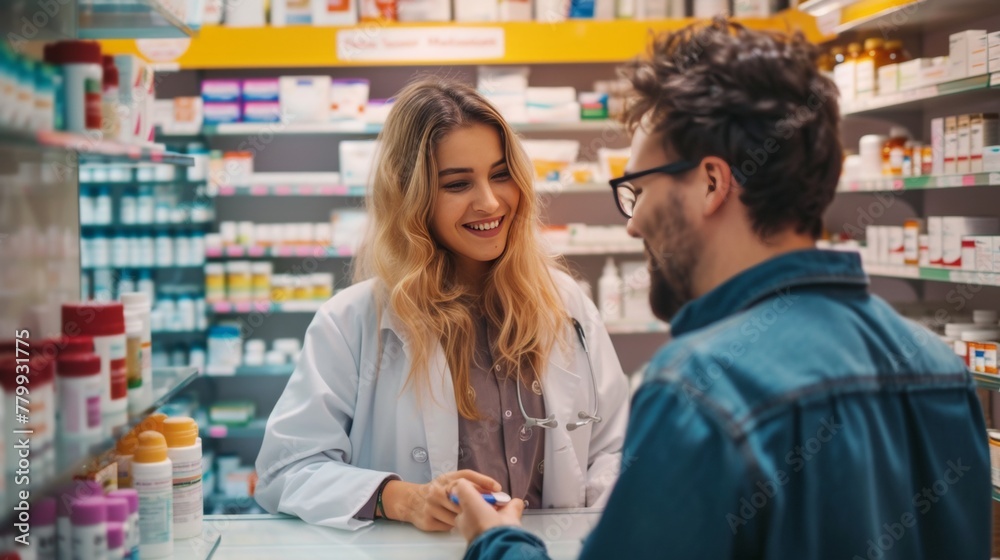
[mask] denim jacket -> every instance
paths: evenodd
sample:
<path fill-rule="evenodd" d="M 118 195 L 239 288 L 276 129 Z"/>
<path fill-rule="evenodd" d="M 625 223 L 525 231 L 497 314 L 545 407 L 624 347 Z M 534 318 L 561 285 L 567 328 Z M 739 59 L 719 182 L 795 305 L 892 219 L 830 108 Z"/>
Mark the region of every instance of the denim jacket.
<path fill-rule="evenodd" d="M 808 250 L 785 254 L 744 271 L 681 309 L 672 324 L 673 340 L 656 354 L 633 401 L 620 476 L 601 519 L 584 544 L 582 558 L 835 559 L 980 560 L 990 557 L 991 485 L 985 425 L 974 383 L 963 362 L 931 332 L 902 318 L 881 299 L 868 293 L 867 280 L 856 254 Z M 489 530 L 472 543 L 466 558 L 547 558 L 543 542 L 524 531 L 506 527 Z"/>

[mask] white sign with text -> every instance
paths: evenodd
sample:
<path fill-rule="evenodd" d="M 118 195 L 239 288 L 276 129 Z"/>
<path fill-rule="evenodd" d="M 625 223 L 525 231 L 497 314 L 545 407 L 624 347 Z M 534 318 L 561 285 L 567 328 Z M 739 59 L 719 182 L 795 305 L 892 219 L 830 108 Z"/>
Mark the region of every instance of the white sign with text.
<path fill-rule="evenodd" d="M 388 28 L 374 26 L 368 29 L 360 28 L 337 32 L 337 56 L 342 61 L 439 61 L 499 59 L 505 55 L 505 36 L 503 28 L 491 27 L 464 28 L 438 27 Z"/>

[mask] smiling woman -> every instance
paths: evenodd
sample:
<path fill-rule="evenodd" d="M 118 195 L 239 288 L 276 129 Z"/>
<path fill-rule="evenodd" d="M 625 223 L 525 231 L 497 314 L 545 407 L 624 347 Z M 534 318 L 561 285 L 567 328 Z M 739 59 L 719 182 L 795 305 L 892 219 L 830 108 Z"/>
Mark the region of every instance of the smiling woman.
<path fill-rule="evenodd" d="M 356 283 L 327 302 L 308 328 L 299 364 L 270 418 L 258 461 L 257 501 L 268 510 L 293 514 L 313 523 L 355 529 L 380 516 L 405 521 L 425 530 L 450 530 L 460 509 L 445 492 L 458 480 L 468 480 L 483 494 L 503 491 L 529 508 L 590 507 L 602 504 L 617 475 L 628 407 L 625 377 L 596 308 L 570 276 L 542 251 L 537 235 L 539 220 L 531 164 L 511 128 L 484 98 L 464 84 L 429 79 L 409 86 L 399 94 L 382 131 L 367 203 L 371 226 L 357 260 Z"/>
<path fill-rule="evenodd" d="M 435 238 L 453 254 L 458 274 L 462 282 L 470 286 L 481 285 L 492 262 L 502 254 L 506 246 L 506 235 L 520 199 L 520 192 L 508 169 L 499 135 L 495 129 L 483 124 L 472 124 L 453 131 L 440 142 L 435 151 L 435 158 L 442 169 L 438 172 L 439 189 L 436 195 L 431 217 L 430 229 Z"/>

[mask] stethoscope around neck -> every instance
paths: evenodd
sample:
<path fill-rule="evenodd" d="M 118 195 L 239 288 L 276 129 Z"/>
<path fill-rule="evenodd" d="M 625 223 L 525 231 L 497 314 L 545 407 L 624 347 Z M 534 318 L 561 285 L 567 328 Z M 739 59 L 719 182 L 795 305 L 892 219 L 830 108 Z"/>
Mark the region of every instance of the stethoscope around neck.
<path fill-rule="evenodd" d="M 579 411 L 577 416 L 579 420 L 566 425 L 567 431 L 573 431 L 589 424 L 602 422 L 602 418 L 598 416 L 599 408 L 599 397 L 596 382 L 584 331 L 581 325 L 576 319 L 572 318 L 573 324 L 581 344 L 584 350 L 592 384 L 594 399 L 594 409 L 592 414 L 584 411 Z M 536 426 L 547 429 L 555 429 L 559 424 L 554 415 L 550 414 L 544 419 L 533 418 L 526 413 L 522 400 L 521 391 L 521 383 L 517 381 L 517 399 L 521 414 L 525 421 L 524 428 L 530 428 Z"/>

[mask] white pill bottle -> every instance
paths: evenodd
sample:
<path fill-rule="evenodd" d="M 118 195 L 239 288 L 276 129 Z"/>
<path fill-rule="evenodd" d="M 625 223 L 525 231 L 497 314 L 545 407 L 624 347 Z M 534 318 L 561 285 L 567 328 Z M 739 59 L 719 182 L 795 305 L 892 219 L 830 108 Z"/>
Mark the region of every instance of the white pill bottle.
<path fill-rule="evenodd" d="M 168 446 L 168 455 L 173 465 L 173 509 L 174 539 L 194 538 L 201 535 L 203 519 L 202 447 L 197 424 L 191 417 L 173 417 L 163 420 L 163 433 Z"/>
<path fill-rule="evenodd" d="M 168 450 L 164 436 L 160 432 L 144 431 L 138 435 L 138 445 L 134 454 L 132 466 L 133 486 L 139 496 L 139 516 L 140 556 L 143 560 L 170 557 L 173 553 L 173 505 L 172 464 L 168 456 Z"/>

